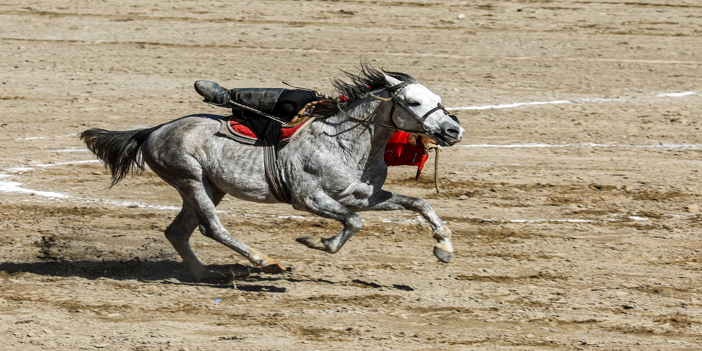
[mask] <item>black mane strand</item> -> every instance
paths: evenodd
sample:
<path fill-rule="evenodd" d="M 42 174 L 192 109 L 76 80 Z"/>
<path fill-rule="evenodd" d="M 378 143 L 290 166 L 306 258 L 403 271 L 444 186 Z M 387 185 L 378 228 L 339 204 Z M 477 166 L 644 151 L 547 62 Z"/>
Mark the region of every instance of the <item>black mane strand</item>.
<path fill-rule="evenodd" d="M 366 61 L 362 61 L 357 75 L 346 71 L 342 71 L 351 81 L 350 83 L 337 79 L 332 80 L 332 84 L 338 93 L 345 96 L 348 100 L 353 100 L 361 98 L 371 91 L 390 87 L 385 80 L 383 73 L 404 82 L 411 83 L 416 83 L 416 79 L 406 73 L 385 71 L 381 69 L 377 69 L 372 66 Z"/>
<path fill-rule="evenodd" d="M 377 69 L 370 65 L 367 61 L 363 60 L 360 67 L 358 69 L 359 73 L 355 74 L 345 71 L 341 71 L 352 81 L 348 83 L 340 79 L 336 79 L 332 80 L 332 84 L 338 94 L 342 95 L 348 100 L 340 104 L 345 106 L 352 102 L 365 96 L 370 92 L 390 87 L 383 74 L 385 74 L 401 81 L 409 83 L 418 83 L 413 77 L 405 73 L 386 71 L 381 69 Z M 319 104 L 315 109 L 315 115 L 322 118 L 327 117 L 339 112 L 339 103 L 332 101 L 327 101 Z"/>

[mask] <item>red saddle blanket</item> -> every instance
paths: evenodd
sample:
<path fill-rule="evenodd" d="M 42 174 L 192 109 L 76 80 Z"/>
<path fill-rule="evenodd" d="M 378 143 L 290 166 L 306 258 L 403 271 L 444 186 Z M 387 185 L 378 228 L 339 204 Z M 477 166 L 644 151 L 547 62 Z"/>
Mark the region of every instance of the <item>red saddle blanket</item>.
<path fill-rule="evenodd" d="M 424 165 L 428 158 L 428 155 L 424 154 L 424 149 L 421 147 L 416 147 L 409 144 L 408 141 L 410 133 L 398 131 L 393 134 L 385 148 L 384 159 L 388 166 L 400 166 L 404 165 L 413 166 L 419 166 L 419 169 L 423 169 Z M 229 123 L 232 131 L 240 135 L 256 139 L 256 135 L 245 125 L 231 119 Z M 304 123 L 295 127 L 289 128 L 281 128 L 279 140 L 284 140 L 290 138 Z"/>
<path fill-rule="evenodd" d="M 249 127 L 234 120 L 230 120 L 229 124 L 232 131 L 240 135 L 251 138 L 257 138 L 255 134 L 251 131 Z M 290 138 L 298 129 L 304 125 L 304 123 L 297 126 L 289 128 L 282 128 L 279 136 L 279 140 L 284 140 Z"/>

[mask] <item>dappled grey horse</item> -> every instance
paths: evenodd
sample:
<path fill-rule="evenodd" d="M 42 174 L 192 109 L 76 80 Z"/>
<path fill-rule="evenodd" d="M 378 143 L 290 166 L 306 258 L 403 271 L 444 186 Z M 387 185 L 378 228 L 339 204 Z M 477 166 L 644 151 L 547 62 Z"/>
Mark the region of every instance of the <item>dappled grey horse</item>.
<path fill-rule="evenodd" d="M 299 237 L 297 241 L 311 248 L 335 254 L 362 226 L 361 217 L 353 211 L 370 211 L 406 209 L 419 213 L 429 222 L 436 240 L 434 255 L 443 262 L 450 262 L 452 254 L 451 231 L 424 200 L 382 190 L 387 174 L 387 167 L 384 161 L 384 149 L 391 135 L 397 130 L 412 132 L 435 139 L 440 146 L 450 146 L 462 140 L 464 131 L 455 118 L 445 111 L 438 96 L 406 74 L 383 71 L 364 65 L 357 76 L 347 73 L 352 80 L 351 84 L 336 80 L 334 86 L 347 97 L 348 101 L 336 101 L 326 114 L 318 114 L 297 131 L 288 141 L 275 147 L 281 184 L 288 193 L 292 207 L 343 223 L 342 231 L 329 239 L 313 235 Z M 230 235 L 218 217 L 215 208 L 226 193 L 241 199 L 264 203 L 279 202 L 265 176 L 264 158 L 269 157 L 261 145 L 249 145 L 217 135 L 224 117 L 203 114 L 187 116 L 149 129 L 118 131 L 91 129 L 82 133 L 81 137 L 96 156 L 103 160 L 112 173 L 114 185 L 136 168 L 144 169 L 144 164 L 179 192 L 183 200 L 182 210 L 165 231 L 165 235 L 183 259 L 196 279 L 220 277 L 222 273 L 211 271 L 202 265 L 190 248 L 189 239 L 196 226 L 205 235 L 232 249 L 266 272 L 278 272 L 286 269 L 277 261 L 246 245 Z"/>

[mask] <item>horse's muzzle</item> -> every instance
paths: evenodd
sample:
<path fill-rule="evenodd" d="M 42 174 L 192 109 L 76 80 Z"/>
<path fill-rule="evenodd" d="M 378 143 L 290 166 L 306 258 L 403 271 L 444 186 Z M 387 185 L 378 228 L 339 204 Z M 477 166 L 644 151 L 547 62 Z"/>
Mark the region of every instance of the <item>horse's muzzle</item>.
<path fill-rule="evenodd" d="M 440 146 L 450 146 L 458 143 L 462 141 L 465 131 L 466 130 L 457 123 L 446 122 L 441 124 L 441 132 L 437 136 L 438 142 Z"/>

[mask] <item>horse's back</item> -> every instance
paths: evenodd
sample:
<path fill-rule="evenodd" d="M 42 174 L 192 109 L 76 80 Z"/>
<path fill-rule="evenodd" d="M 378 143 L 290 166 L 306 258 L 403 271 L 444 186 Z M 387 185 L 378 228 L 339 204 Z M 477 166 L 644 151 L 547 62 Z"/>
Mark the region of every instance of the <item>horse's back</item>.
<path fill-rule="evenodd" d="M 203 152 L 211 147 L 211 140 L 221 123 L 217 117 L 222 116 L 208 115 L 191 115 L 173 121 L 163 125 L 152 133 L 145 142 L 142 148 L 144 159 L 152 168 L 160 163 L 171 163 L 176 160 L 184 158 L 194 158 L 201 162 L 207 157 Z"/>

